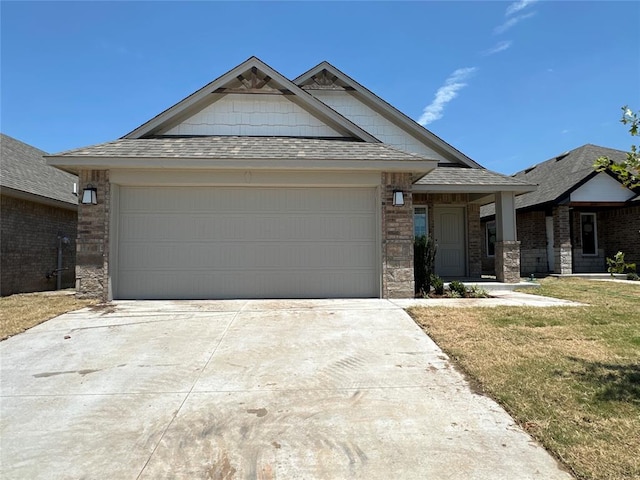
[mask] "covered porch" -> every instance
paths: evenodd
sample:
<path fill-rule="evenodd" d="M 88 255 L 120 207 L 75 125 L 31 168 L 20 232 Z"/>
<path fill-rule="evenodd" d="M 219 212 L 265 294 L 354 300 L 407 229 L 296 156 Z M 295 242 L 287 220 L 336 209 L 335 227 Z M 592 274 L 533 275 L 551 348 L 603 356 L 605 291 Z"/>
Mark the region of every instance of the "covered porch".
<path fill-rule="evenodd" d="M 536 185 L 531 184 L 484 169 L 450 167 L 439 165 L 437 169 L 424 176 L 413 185 L 414 235 L 431 235 L 438 246 L 434 272 L 444 279 L 477 280 L 482 279 L 482 244 L 484 240 L 480 219 L 480 206 L 495 202 L 496 208 L 495 262 L 496 282 L 512 284 L 520 282 L 520 243 L 517 239 L 515 205 L 515 196 L 536 189 Z"/>

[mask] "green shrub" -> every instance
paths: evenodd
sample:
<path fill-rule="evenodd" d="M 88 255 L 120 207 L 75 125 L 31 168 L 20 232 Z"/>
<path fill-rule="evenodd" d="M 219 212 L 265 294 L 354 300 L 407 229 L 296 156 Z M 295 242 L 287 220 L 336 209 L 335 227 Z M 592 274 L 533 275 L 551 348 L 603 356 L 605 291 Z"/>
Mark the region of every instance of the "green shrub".
<path fill-rule="evenodd" d="M 415 292 L 424 296 L 430 291 L 431 285 L 431 276 L 433 273 L 437 246 L 432 236 L 421 235 L 423 236 L 416 236 L 414 240 L 414 268 Z"/>
<path fill-rule="evenodd" d="M 640 281 L 640 276 L 636 273 L 630 272 L 632 273 L 628 273 L 626 278 L 627 280 L 636 281 Z"/>
<path fill-rule="evenodd" d="M 467 290 L 465 286 L 462 282 L 458 281 L 453 281 L 449 283 L 449 288 L 452 293 L 454 292 L 458 294 L 459 297 L 465 297 Z"/>
<path fill-rule="evenodd" d="M 636 263 L 625 263 L 624 254 L 622 251 L 618 251 L 615 255 L 613 259 L 607 257 L 606 260 L 608 267 L 607 271 L 612 275 L 615 274 L 622 274 L 628 271 L 631 272 L 635 271 L 636 267 Z"/>
<path fill-rule="evenodd" d="M 439 295 L 443 295 L 444 293 L 444 281 L 439 276 L 435 274 L 431 274 L 430 278 L 430 282 L 434 289 L 435 294 Z"/>
<path fill-rule="evenodd" d="M 467 295 L 472 298 L 486 298 L 490 297 L 490 296 L 486 290 L 481 287 L 477 285 L 472 285 L 467 291 Z"/>

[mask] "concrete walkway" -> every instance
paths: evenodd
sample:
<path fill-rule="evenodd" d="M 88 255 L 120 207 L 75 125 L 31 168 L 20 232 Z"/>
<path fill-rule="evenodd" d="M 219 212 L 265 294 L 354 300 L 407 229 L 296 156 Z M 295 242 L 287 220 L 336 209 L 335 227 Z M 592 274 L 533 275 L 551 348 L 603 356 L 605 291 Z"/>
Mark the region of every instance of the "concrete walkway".
<path fill-rule="evenodd" d="M 391 300 L 394 304 L 403 308 L 418 307 L 450 307 L 454 308 L 469 307 L 525 306 L 532 307 L 574 307 L 587 306 L 584 304 L 568 300 L 517 292 L 510 290 L 490 290 L 490 294 L 493 298 L 468 298 L 460 299 L 444 298 L 414 299 L 395 299 Z"/>
<path fill-rule="evenodd" d="M 1 373 L 1 478 L 6 479 L 287 479 L 542 479 L 547 480 L 572 478 L 494 402 L 473 392 L 448 359 L 397 304 L 383 300 L 304 301 L 116 302 L 100 310 L 86 309 L 63 315 L 0 343 Z"/>

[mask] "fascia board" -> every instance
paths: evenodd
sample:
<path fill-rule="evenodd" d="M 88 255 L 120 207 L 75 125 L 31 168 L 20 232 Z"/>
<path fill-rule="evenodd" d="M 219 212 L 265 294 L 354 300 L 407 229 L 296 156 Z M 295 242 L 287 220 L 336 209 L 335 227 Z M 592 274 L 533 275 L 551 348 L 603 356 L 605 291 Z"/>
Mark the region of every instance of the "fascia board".
<path fill-rule="evenodd" d="M 447 156 L 452 157 L 456 160 L 472 168 L 482 168 L 482 166 L 453 147 L 403 113 L 359 83 L 329 63 L 325 61 L 293 80 L 294 84 L 299 84 L 307 80 L 324 69 L 328 70 L 331 74 L 335 75 L 338 79 L 352 87 L 355 91 L 365 99 L 367 104 L 379 113 L 386 113 L 394 123 L 409 130 L 412 135 L 416 136 L 419 140 L 426 141 L 427 145 L 434 146 Z"/>
<path fill-rule="evenodd" d="M 364 141 L 374 143 L 380 143 L 379 140 L 323 103 L 306 92 L 275 70 L 257 58 L 252 57 L 206 85 L 131 132 L 122 137 L 129 139 L 140 138 L 156 129 L 173 118 L 179 115 L 187 109 L 201 101 L 218 89 L 234 79 L 240 74 L 254 67 L 264 72 L 280 86 L 293 92 L 296 97 L 310 112 L 324 120 L 327 120 L 335 126 L 339 126 L 342 131 L 350 134 Z"/>

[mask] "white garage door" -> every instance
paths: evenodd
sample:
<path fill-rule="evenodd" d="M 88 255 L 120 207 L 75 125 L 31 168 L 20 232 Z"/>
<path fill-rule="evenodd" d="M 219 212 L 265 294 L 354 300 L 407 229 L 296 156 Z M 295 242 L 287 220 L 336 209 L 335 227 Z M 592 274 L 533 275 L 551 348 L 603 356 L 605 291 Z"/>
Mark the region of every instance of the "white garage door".
<path fill-rule="evenodd" d="M 377 266 L 376 217 L 375 188 L 315 188 L 121 187 L 119 201 L 116 298 L 127 299 L 302 298 L 347 297 L 379 297 L 379 278 Z"/>

